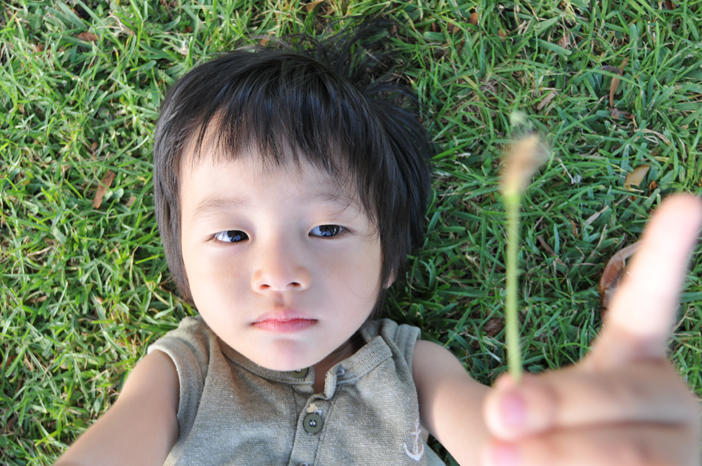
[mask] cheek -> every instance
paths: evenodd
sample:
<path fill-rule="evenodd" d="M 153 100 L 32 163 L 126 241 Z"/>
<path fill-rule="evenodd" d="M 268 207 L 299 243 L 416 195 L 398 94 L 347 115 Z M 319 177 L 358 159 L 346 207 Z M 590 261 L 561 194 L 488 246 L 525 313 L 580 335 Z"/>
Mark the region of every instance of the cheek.
<path fill-rule="evenodd" d="M 187 272 L 192 296 L 197 306 L 201 306 L 211 300 L 218 300 L 220 304 L 226 304 L 221 300 L 228 300 L 228 296 L 233 294 L 242 287 L 241 264 L 225 251 L 204 251 L 200 250 L 187 255 L 184 251 L 183 257 L 185 268 Z"/>
<path fill-rule="evenodd" d="M 330 257 L 319 276 L 323 279 L 334 281 L 333 287 L 350 302 L 361 303 L 373 307 L 380 288 L 380 275 L 381 261 L 379 248 L 372 244 L 363 244 L 360 248 Z"/>

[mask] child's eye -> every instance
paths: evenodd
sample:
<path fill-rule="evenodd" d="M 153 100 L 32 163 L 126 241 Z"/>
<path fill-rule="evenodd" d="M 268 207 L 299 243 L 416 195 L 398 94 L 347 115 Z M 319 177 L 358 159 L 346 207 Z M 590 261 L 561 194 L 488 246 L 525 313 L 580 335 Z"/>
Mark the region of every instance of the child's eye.
<path fill-rule="evenodd" d="M 310 236 L 321 237 L 333 237 L 339 235 L 345 229 L 338 225 L 321 225 L 312 229 L 309 234 Z"/>
<path fill-rule="evenodd" d="M 227 231 L 222 231 L 215 234 L 214 237 L 217 241 L 225 243 L 234 243 L 243 241 L 249 239 L 248 235 L 242 231 L 236 230 L 225 230 Z"/>

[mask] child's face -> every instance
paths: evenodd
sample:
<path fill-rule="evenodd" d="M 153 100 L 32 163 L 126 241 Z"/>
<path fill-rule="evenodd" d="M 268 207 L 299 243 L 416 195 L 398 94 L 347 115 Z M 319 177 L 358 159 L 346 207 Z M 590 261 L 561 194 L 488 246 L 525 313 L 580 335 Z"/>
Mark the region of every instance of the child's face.
<path fill-rule="evenodd" d="M 380 286 L 381 246 L 373 225 L 358 204 L 355 193 L 351 196 L 327 174 L 303 161 L 299 170 L 292 162 L 282 167 L 270 166 L 264 169 L 258 155 L 244 154 L 232 161 L 217 161 L 206 154 L 195 165 L 186 159 L 181 168 L 181 188 L 182 255 L 192 297 L 203 319 L 222 340 L 255 363 L 273 370 L 289 371 L 314 365 L 345 343 L 367 319 L 374 307 Z"/>

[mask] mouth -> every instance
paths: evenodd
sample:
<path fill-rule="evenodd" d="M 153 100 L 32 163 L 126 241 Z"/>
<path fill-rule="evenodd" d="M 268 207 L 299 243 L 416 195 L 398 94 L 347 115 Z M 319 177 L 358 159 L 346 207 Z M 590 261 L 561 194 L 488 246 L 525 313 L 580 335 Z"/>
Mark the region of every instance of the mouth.
<path fill-rule="evenodd" d="M 265 315 L 251 325 L 259 329 L 279 333 L 292 333 L 306 329 L 316 324 L 318 320 L 300 315 L 294 315 L 290 313 L 285 312 L 281 313 L 277 313 L 274 315 Z"/>

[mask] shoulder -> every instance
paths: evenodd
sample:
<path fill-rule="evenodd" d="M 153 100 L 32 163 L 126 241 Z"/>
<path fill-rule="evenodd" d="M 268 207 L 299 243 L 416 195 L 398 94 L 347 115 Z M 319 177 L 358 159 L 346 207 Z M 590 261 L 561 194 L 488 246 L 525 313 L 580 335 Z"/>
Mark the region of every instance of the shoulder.
<path fill-rule="evenodd" d="M 181 321 L 177 328 L 167 333 L 148 348 L 149 354 L 156 349 L 168 355 L 178 367 L 180 361 L 186 364 L 199 367 L 204 368 L 208 365 L 211 353 L 213 349 L 217 344 L 217 337 L 209 328 L 199 315 L 198 317 L 187 317 Z"/>
<path fill-rule="evenodd" d="M 382 338 L 396 357 L 403 357 L 410 371 L 413 365 L 413 357 L 415 350 L 415 345 L 421 333 L 420 328 L 405 324 L 399 324 L 389 319 L 370 320 L 360 328 L 361 335 L 367 343 L 376 337 Z"/>

